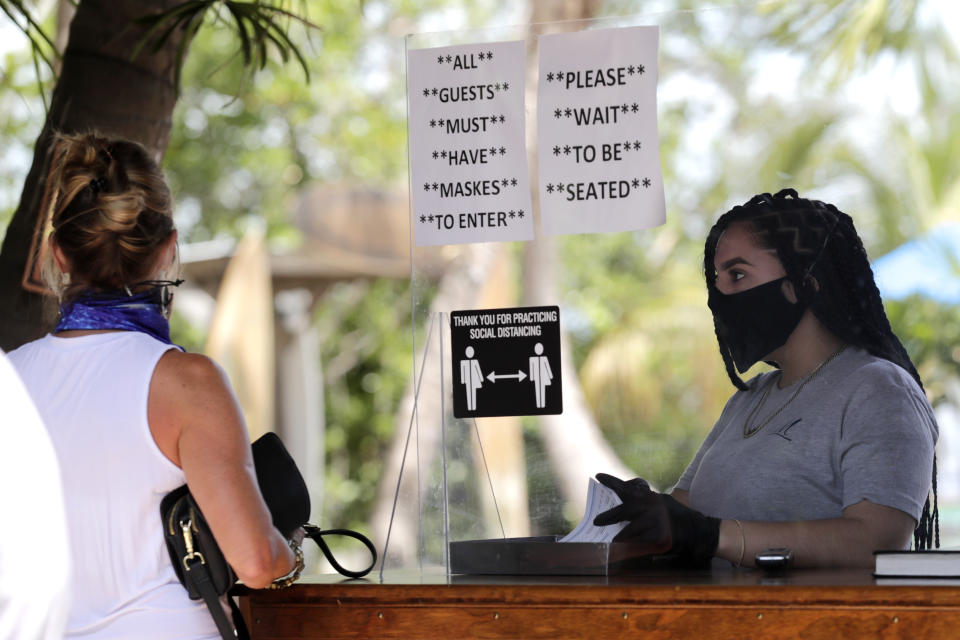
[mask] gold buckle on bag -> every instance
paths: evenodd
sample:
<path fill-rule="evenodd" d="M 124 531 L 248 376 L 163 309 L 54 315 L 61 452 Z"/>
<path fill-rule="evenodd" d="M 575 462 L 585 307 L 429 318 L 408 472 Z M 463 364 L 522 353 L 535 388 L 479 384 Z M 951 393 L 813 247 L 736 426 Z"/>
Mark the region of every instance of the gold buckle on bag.
<path fill-rule="evenodd" d="M 188 572 L 191 568 L 189 562 L 199 557 L 200 564 L 205 564 L 205 560 L 203 556 L 200 552 L 194 550 L 193 541 L 191 530 L 193 528 L 192 519 L 180 520 L 180 524 L 186 548 L 186 554 L 183 558 L 184 567 Z"/>

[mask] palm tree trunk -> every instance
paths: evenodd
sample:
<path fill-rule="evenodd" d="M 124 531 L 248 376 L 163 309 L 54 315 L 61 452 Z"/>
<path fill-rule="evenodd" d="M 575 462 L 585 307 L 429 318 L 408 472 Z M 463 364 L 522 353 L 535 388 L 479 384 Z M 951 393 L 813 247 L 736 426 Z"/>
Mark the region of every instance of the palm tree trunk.
<path fill-rule="evenodd" d="M 539 417 L 540 431 L 546 452 L 558 481 L 560 494 L 566 502 L 581 506 L 585 501 L 588 478 L 601 471 L 622 477 L 629 477 L 633 475 L 604 438 L 587 404 L 575 369 L 567 334 L 561 331 L 561 352 L 562 388 L 564 413 L 560 415 L 547 415 Z M 556 243 L 552 237 L 541 236 L 526 244 L 523 258 L 524 290 L 523 301 L 527 306 L 556 305 L 560 299 L 558 283 L 559 271 Z M 596 15 L 601 0 L 567 0 L 555 3 L 533 2 L 531 24 L 590 19 Z M 536 87 L 536 54 L 532 54 L 529 61 L 527 89 L 532 93 Z M 536 120 L 528 124 L 529 149 L 536 149 Z M 538 174 L 537 155 L 531 152 L 529 162 L 534 185 Z M 534 188 L 534 214 L 540 216 L 539 190 Z M 535 96 L 528 96 L 528 103 L 535 103 Z"/>
<path fill-rule="evenodd" d="M 56 32 L 54 43 L 58 52 L 65 51 L 69 36 L 70 25 L 76 12 L 76 5 L 70 0 L 58 0 L 57 5 Z M 56 76 L 62 71 L 62 60 L 57 58 L 54 62 Z"/>
<path fill-rule="evenodd" d="M 52 316 L 43 312 L 50 302 L 41 292 L 37 255 L 43 244 L 41 211 L 46 208 L 45 196 L 50 162 L 49 144 L 55 131 L 72 132 L 96 130 L 106 135 L 139 141 L 160 161 L 170 138 L 173 109 L 177 99 L 175 83 L 176 52 L 184 36 L 179 28 L 156 53 L 147 45 L 135 60 L 130 57 L 144 33 L 145 27 L 134 22 L 136 18 L 162 11 L 178 4 L 181 0 L 142 0 L 138 2 L 85 0 L 80 3 L 70 24 L 69 37 L 47 118 L 36 143 L 32 165 L 28 173 L 19 205 L 9 225 L 0 253 L 0 346 L 7 351 L 49 331 Z"/>

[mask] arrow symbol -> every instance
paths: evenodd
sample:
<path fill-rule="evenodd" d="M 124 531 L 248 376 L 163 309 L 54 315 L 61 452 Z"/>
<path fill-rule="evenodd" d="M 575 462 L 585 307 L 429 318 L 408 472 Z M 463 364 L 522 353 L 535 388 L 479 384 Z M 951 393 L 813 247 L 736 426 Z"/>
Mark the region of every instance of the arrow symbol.
<path fill-rule="evenodd" d="M 518 381 L 523 381 L 528 376 L 522 371 L 518 370 L 517 374 L 497 374 L 493 370 L 487 377 L 488 380 L 495 383 L 497 379 L 507 379 L 505 378 L 515 379 Z"/>

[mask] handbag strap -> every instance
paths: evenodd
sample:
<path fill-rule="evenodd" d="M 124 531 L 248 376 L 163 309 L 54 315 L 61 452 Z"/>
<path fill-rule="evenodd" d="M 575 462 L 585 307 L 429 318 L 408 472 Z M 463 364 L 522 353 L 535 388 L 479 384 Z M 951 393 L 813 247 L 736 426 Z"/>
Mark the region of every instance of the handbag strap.
<path fill-rule="evenodd" d="M 376 564 L 377 558 L 376 548 L 368 538 L 359 532 L 347 529 L 333 529 L 323 530 L 314 525 L 304 524 L 305 535 L 315 541 L 329 562 L 340 574 L 352 578 L 359 578 L 368 574 Z M 227 618 L 205 562 L 202 558 L 189 560 L 185 557 L 183 561 L 185 578 L 202 597 L 212 617 L 223 640 L 249 640 L 249 633 L 244 620 L 232 598 L 228 594 L 227 598 L 232 611 L 233 625 Z M 372 559 L 370 565 L 361 571 L 352 571 L 339 564 L 323 538 L 326 535 L 342 535 L 356 539 L 363 543 L 371 553 Z"/>
<path fill-rule="evenodd" d="M 200 594 L 211 614 L 223 640 L 236 640 L 237 636 L 234 627 L 227 618 L 218 595 L 212 581 L 208 568 L 202 559 L 191 562 L 184 559 L 185 570 L 185 577 Z"/>
<path fill-rule="evenodd" d="M 324 530 L 315 525 L 305 524 L 303 527 L 307 537 L 315 541 L 332 567 L 342 575 L 352 578 L 359 578 L 368 574 L 377 563 L 377 554 L 376 549 L 371 541 L 361 533 L 348 529 L 330 529 Z M 323 539 L 324 535 L 342 535 L 356 539 L 363 543 L 371 553 L 372 557 L 371 564 L 361 571 L 353 571 L 345 568 L 338 563 L 329 547 Z"/>

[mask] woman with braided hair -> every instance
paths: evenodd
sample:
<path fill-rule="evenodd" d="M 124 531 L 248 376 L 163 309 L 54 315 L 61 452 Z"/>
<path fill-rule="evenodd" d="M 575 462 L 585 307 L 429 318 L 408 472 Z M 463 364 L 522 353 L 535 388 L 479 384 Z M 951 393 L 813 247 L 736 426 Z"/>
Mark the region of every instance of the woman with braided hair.
<path fill-rule="evenodd" d="M 907 548 L 912 535 L 916 549 L 939 545 L 934 449 L 938 430 L 917 371 L 888 322 L 864 248 L 850 217 L 830 204 L 801 198 L 788 188 L 774 195 L 761 194 L 723 214 L 706 237 L 704 263 L 708 300 L 723 361 L 736 392 L 670 495 L 653 492 L 642 479 L 625 481 L 600 473 L 597 478 L 620 495 L 623 504 L 596 517 L 596 525 L 629 522 L 616 539 L 653 543 L 687 560 L 700 561 L 717 555 L 739 565 L 752 565 L 756 553 L 775 547 L 792 549 L 794 565 L 810 567 L 873 566 L 873 550 Z M 745 382 L 739 376 L 760 360 L 776 367 Z"/>
<path fill-rule="evenodd" d="M 275 526 L 259 491 L 244 420 L 226 377 L 217 365 L 205 356 L 184 352 L 171 343 L 168 320 L 175 272 L 177 239 L 169 189 L 157 163 L 140 144 L 88 134 L 58 136 L 54 152 L 52 234 L 48 281 L 60 299 L 60 318 L 54 332 L 14 350 L 9 356 L 44 420 L 60 464 L 70 544 L 72 601 L 66 637 L 212 640 L 222 637 L 203 601 L 192 602 L 175 573 L 164 543 L 159 508 L 164 495 L 187 482 L 229 564 L 245 584 L 258 589 L 302 566 L 298 531 L 291 544 Z"/>

